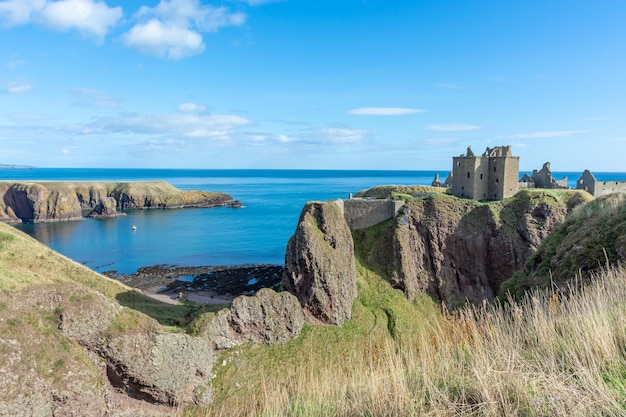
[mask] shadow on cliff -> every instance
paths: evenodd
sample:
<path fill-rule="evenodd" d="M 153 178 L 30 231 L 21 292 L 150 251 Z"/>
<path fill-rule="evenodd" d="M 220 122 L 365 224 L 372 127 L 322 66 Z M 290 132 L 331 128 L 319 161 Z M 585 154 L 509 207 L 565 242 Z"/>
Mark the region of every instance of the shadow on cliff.
<path fill-rule="evenodd" d="M 162 302 L 147 296 L 135 290 L 120 293 L 116 297 L 116 301 L 123 306 L 143 313 L 158 321 L 161 325 L 170 326 L 185 327 L 199 315 L 208 312 L 216 312 L 227 306 L 223 305 L 202 305 L 195 303 L 186 301 L 180 304 L 171 304 Z"/>

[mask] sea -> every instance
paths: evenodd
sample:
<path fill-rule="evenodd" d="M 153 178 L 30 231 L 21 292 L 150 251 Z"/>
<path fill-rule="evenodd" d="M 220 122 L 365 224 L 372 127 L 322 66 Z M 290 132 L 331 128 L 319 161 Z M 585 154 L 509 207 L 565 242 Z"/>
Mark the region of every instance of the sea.
<path fill-rule="evenodd" d="M 172 169 L 105 169 L 19 168 L 13 169 L 0 169 L 0 181 L 147 181 L 164 180 L 183 190 L 201 190 L 227 193 L 244 204 L 242 208 L 208 208 L 169 210 L 135 210 L 126 212 L 127 216 L 108 219 L 84 219 L 80 221 L 15 225 L 16 227 L 56 251 L 98 272 L 114 271 L 130 274 L 145 266 L 160 265 L 185 266 L 228 266 L 258 264 L 283 265 L 287 243 L 294 231 L 302 209 L 307 202 L 346 198 L 352 193 L 379 185 L 430 185 L 436 174 L 445 179 L 449 171 L 307 170 L 196 170 Z M 593 173 L 598 180 L 626 180 L 626 173 Z M 553 177 L 559 179 L 567 175 L 571 188 L 582 173 L 568 172 L 554 172 Z"/>

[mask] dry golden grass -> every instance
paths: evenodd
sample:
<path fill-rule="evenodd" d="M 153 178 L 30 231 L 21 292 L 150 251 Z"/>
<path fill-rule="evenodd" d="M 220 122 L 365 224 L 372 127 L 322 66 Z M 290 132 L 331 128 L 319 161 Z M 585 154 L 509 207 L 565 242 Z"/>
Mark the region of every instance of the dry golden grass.
<path fill-rule="evenodd" d="M 533 416 L 563 415 L 572 416 L 626 416 L 626 269 L 619 267 L 603 271 L 591 285 L 583 289 L 573 289 L 569 295 L 535 292 L 520 301 L 501 306 L 489 306 L 470 308 L 451 314 L 445 312 L 424 322 L 420 332 L 392 337 L 380 329 L 364 333 L 349 325 L 344 329 L 312 327 L 299 339 L 281 347 L 247 347 L 226 353 L 217 369 L 215 406 L 208 410 L 185 410 L 188 416 L 232 416 L 236 415 L 273 416 Z M 375 327 L 386 327 L 377 322 L 385 318 L 373 310 Z M 357 320 L 364 313 L 356 311 Z"/>

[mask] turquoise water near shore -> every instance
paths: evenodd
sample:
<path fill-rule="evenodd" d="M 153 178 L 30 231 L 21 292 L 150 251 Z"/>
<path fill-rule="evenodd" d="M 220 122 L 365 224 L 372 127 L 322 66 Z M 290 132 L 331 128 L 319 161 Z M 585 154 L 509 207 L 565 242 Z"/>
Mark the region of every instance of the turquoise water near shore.
<path fill-rule="evenodd" d="M 182 189 L 226 192 L 245 205 L 240 209 L 223 208 L 201 209 L 128 211 L 127 216 L 111 219 L 85 219 L 81 221 L 43 224 L 24 224 L 17 227 L 58 252 L 99 272 L 114 270 L 124 273 L 131 273 L 143 266 L 162 264 L 194 266 L 203 265 L 231 265 L 265 263 L 283 264 L 287 241 L 294 231 L 302 208 L 307 201 L 325 201 L 329 199 L 347 198 L 349 194 L 377 185 L 392 184 L 403 185 L 430 184 L 437 172 L 444 179 L 449 171 L 338 171 L 294 170 L 180 170 L 158 169 L 54 169 L 37 168 L 33 169 L 0 169 L 0 180 L 57 181 L 144 181 L 165 180 Z M 599 180 L 625 180 L 626 173 L 594 173 Z M 581 173 L 555 173 L 554 177 L 559 179 L 566 174 L 572 187 Z"/>

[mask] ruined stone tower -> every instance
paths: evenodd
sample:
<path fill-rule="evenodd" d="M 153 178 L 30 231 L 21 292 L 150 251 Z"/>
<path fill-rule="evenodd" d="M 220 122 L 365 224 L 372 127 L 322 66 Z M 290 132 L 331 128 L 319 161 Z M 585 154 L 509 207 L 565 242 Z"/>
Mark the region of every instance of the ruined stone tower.
<path fill-rule="evenodd" d="M 453 177 L 452 194 L 458 197 L 482 200 L 498 200 L 512 196 L 518 191 L 519 171 L 519 157 L 512 155 L 511 146 L 503 146 L 486 149 L 482 156 L 475 156 L 470 146 L 467 150 L 467 154 L 453 157 Z"/>

